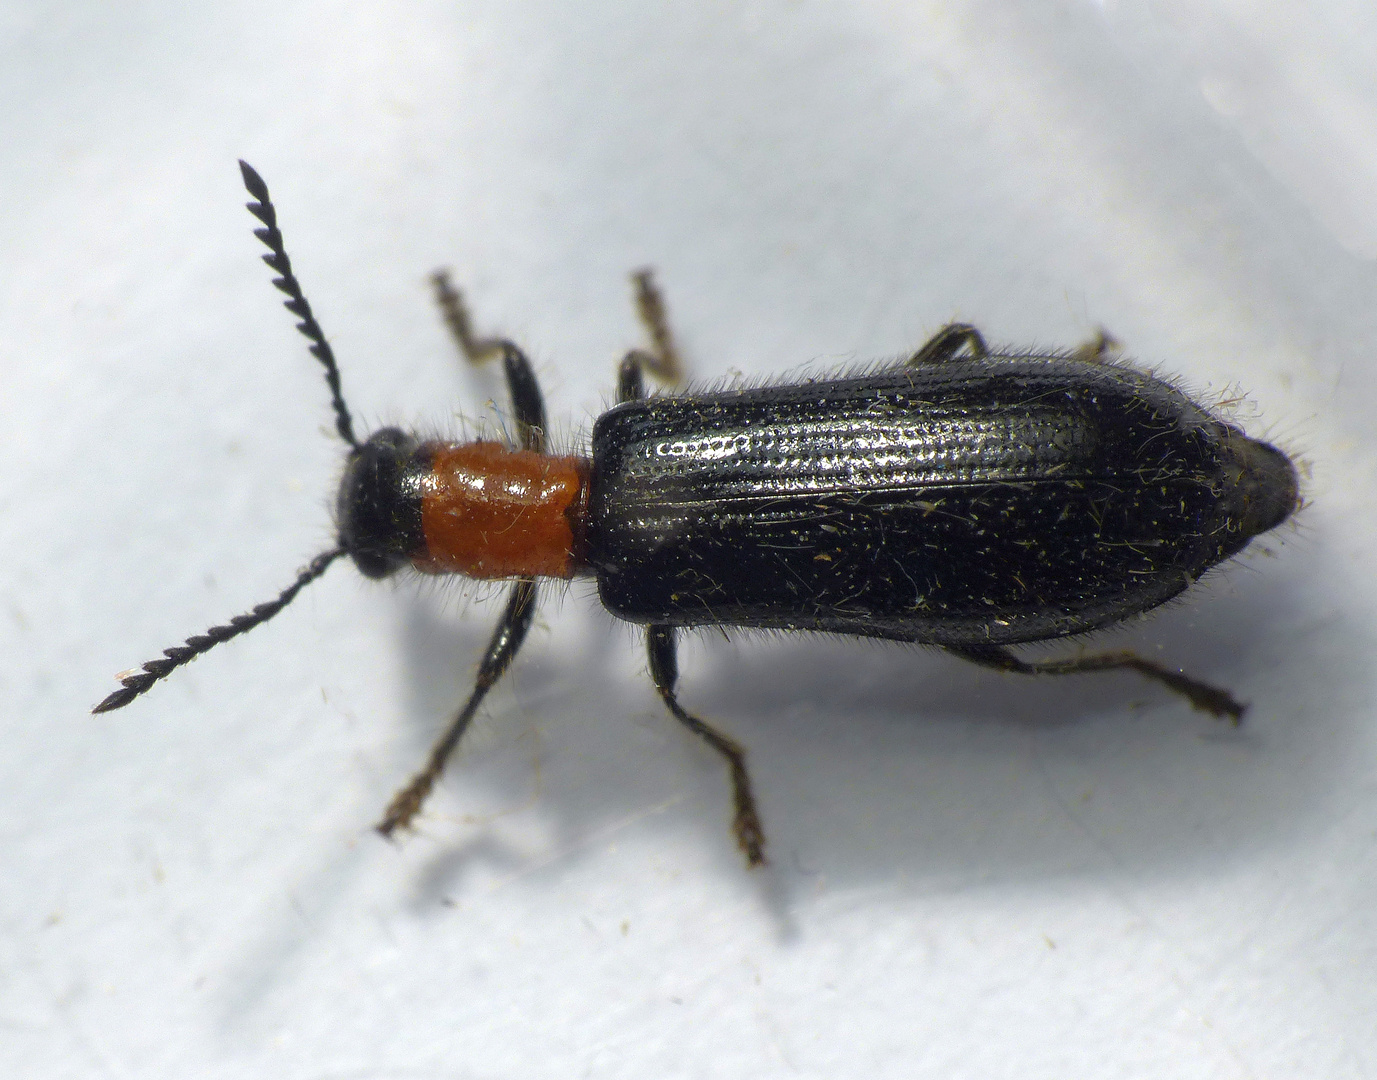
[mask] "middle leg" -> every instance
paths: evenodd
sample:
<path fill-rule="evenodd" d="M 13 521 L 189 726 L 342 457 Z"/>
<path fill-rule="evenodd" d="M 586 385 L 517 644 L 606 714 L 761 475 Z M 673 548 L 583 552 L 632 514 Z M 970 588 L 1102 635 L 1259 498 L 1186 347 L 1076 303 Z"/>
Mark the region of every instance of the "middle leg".
<path fill-rule="evenodd" d="M 950 361 L 964 353 L 968 358 L 978 359 L 988 355 L 988 348 L 981 333 L 971 324 L 953 323 L 942 328 L 923 346 L 906 361 L 907 366 L 919 366 Z"/>
<path fill-rule="evenodd" d="M 647 642 L 652 679 L 666 706 L 677 719 L 725 759 L 729 766 L 734 804 L 733 833 L 750 867 L 765 864 L 765 840 L 758 814 L 745 761 L 745 750 L 733 739 L 688 712 L 680 705 L 675 688 L 678 676 L 675 629 L 667 625 L 652 625 L 647 628 Z"/>
<path fill-rule="evenodd" d="M 676 686 L 678 677 L 676 632 L 673 627 L 659 624 L 647 627 L 647 641 L 651 678 L 670 713 L 728 762 L 733 796 L 733 833 L 750 866 L 765 864 L 765 841 L 746 766 L 744 749 L 733 739 L 685 710 L 678 700 Z M 617 402 L 635 401 L 644 396 L 644 371 L 648 371 L 664 381 L 677 381 L 681 376 L 681 365 L 666 318 L 664 306 L 649 269 L 633 273 L 638 311 L 651 339 L 654 351 L 632 350 L 623 358 L 618 371 Z"/>
<path fill-rule="evenodd" d="M 651 349 L 632 349 L 623 359 L 618 369 L 617 399 L 618 403 L 638 399 L 644 395 L 643 373 L 648 372 L 663 382 L 678 383 L 683 377 L 681 360 L 670 329 L 663 299 L 649 269 L 641 269 L 632 274 L 637 311 L 650 339 Z"/>

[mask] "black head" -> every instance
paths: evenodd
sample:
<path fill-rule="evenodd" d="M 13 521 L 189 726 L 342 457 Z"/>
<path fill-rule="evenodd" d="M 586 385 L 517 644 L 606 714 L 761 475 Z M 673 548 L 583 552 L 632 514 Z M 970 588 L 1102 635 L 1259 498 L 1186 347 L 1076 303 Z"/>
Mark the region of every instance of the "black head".
<path fill-rule="evenodd" d="M 430 472 L 428 457 L 414 437 L 397 428 L 381 428 L 365 442 L 350 453 L 340 485 L 336 507 L 341 547 L 352 557 L 361 574 L 378 580 L 394 573 L 425 549 L 421 512 L 424 478 Z"/>

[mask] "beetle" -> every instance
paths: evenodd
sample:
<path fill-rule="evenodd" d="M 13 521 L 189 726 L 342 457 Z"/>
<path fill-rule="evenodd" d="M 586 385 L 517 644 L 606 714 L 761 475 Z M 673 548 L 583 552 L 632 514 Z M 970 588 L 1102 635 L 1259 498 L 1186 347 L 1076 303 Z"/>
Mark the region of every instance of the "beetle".
<path fill-rule="evenodd" d="M 426 441 L 392 426 L 359 440 L 344 399 L 336 359 L 291 268 L 266 183 L 243 161 L 239 163 L 275 283 L 325 372 L 339 435 L 349 446 L 337 500 L 338 543 L 315 558 L 280 595 L 129 672 L 94 712 L 120 709 L 191 659 L 273 617 L 341 557 L 348 556 L 366 578 L 383 579 L 404 570 L 511 581 L 506 607 L 480 662 L 473 690 L 415 778 L 395 796 L 377 827 L 386 837 L 411 826 L 486 694 L 507 670 L 530 629 L 542 578 L 595 577 L 601 602 L 616 617 L 645 627 L 651 679 L 670 713 L 722 757 L 730 771 L 734 836 L 750 866 L 765 862 L 765 841 L 741 744 L 684 708 L 678 700 L 676 642 L 681 628 L 718 627 L 824 632 L 941 647 L 959 658 L 1005 672 L 1060 675 L 1128 668 L 1165 686 L 1204 711 L 1239 723 L 1245 710 L 1229 693 L 1128 651 L 1024 661 L 1009 646 L 1083 634 L 1155 608 L 1292 515 L 1300 503 L 1296 469 L 1281 449 L 1249 437 L 1166 380 L 1112 358 L 1105 336 L 1074 353 L 994 352 L 969 324 L 948 325 L 908 359 L 849 374 L 705 392 L 646 395 L 643 373 L 674 381 L 681 367 L 661 299 L 647 270 L 632 276 L 651 348 L 630 351 L 619 367 L 616 405 L 595 420 L 588 455 L 555 456 L 547 450 L 545 407 L 532 366 L 514 342 L 476 335 L 461 297 L 442 272 L 434 277 L 438 302 L 461 352 L 472 363 L 501 358 L 519 443 Z"/>

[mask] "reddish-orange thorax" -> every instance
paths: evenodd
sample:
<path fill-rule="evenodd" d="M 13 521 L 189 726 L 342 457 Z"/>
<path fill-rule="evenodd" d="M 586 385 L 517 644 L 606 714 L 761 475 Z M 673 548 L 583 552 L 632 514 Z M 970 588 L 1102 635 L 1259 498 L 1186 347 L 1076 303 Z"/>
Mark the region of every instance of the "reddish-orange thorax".
<path fill-rule="evenodd" d="M 423 448 L 431 451 L 432 466 L 422 481 L 422 526 L 427 550 L 412 560 L 418 570 L 429 573 L 460 573 L 473 578 L 494 579 L 527 576 L 571 577 L 580 569 L 589 464 L 582 458 L 550 456 L 526 450 L 514 450 L 495 442 L 482 441 L 464 444 L 432 443 Z"/>

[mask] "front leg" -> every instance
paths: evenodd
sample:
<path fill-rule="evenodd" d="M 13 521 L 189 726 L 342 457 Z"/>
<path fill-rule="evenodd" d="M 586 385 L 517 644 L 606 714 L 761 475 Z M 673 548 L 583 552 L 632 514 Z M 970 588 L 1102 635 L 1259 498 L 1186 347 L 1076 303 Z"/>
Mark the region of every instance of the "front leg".
<path fill-rule="evenodd" d="M 477 337 L 473 330 L 471 320 L 461 295 L 453 286 L 447 273 L 442 270 L 434 273 L 431 279 L 442 314 L 461 352 L 469 363 L 481 364 L 496 356 L 501 356 L 519 438 L 523 449 L 543 452 L 546 444 L 545 434 L 547 427 L 543 398 L 533 369 L 528 359 L 514 343 L 504 338 Z"/>
<path fill-rule="evenodd" d="M 534 580 L 523 578 L 513 584 L 506 609 L 494 632 L 479 668 L 471 696 L 432 750 L 426 765 L 403 790 L 394 797 L 376 829 L 389 839 L 396 830 L 408 828 L 426 800 L 486 694 L 507 670 L 524 641 L 532 621 L 536 607 L 537 587 Z"/>

